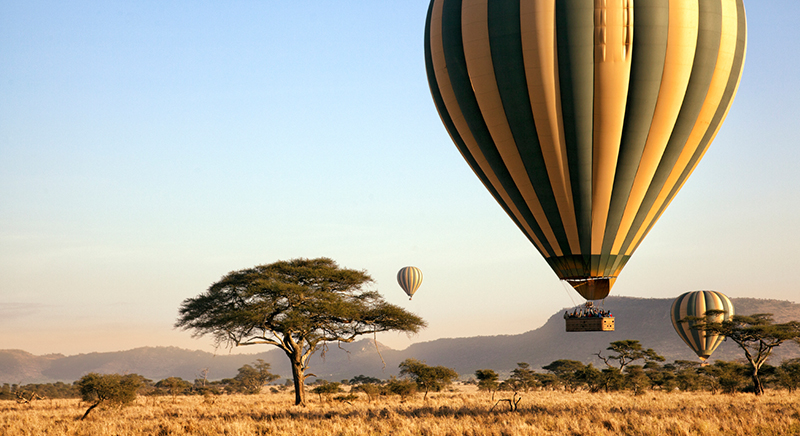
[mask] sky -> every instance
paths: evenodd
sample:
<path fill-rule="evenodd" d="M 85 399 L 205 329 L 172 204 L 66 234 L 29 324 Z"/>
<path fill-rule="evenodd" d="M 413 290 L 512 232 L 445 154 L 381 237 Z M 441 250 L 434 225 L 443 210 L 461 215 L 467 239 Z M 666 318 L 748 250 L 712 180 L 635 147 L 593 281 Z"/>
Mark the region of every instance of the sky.
<path fill-rule="evenodd" d="M 107 352 L 146 346 L 167 346 L 214 351 L 212 340 L 173 328 L 181 301 L 200 294 L 229 271 L 300 257 L 332 257 L 342 267 L 368 271 L 385 300 L 423 316 L 429 327 L 415 336 L 384 332 L 377 339 L 393 349 L 440 338 L 523 333 L 541 326 L 551 314 L 582 300 L 562 283 L 480 183 L 452 143 L 435 110 L 426 79 L 423 51 L 423 30 L 428 1 L 97 1 L 0 1 L 0 349 L 21 349 L 35 354 Z M 794 0 L 747 1 L 748 51 L 739 92 L 725 123 L 701 164 L 618 277 L 613 295 L 669 299 L 689 290 L 714 289 L 731 296 L 800 301 L 795 272 L 800 259 L 800 234 L 796 224 L 800 209 L 800 148 L 798 144 L 800 101 L 800 2 Z M 419 266 L 425 280 L 411 302 L 395 282 L 399 267 Z M 254 353 L 267 347 L 233 350 Z"/>

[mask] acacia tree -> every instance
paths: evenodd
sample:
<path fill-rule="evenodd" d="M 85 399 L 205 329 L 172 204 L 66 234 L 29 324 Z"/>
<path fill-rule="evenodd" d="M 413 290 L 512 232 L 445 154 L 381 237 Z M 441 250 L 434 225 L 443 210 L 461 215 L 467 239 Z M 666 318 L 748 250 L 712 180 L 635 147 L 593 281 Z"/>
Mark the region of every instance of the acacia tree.
<path fill-rule="evenodd" d="M 715 318 L 721 311 L 712 310 L 705 313 L 705 317 L 688 317 L 681 321 L 694 321 L 698 322 L 691 328 L 723 336 L 735 342 L 742 349 L 749 364 L 750 376 L 754 385 L 754 391 L 756 395 L 762 395 L 764 391 L 759 372 L 774 348 L 786 341 L 800 341 L 800 322 L 795 321 L 779 324 L 775 324 L 772 319 L 772 314 L 734 315 L 730 319 L 719 322 L 714 322 Z"/>
<path fill-rule="evenodd" d="M 351 342 L 359 335 L 388 331 L 415 333 L 427 325 L 422 318 L 395 305 L 387 303 L 378 292 L 363 289 L 373 280 L 366 272 L 341 268 L 331 258 L 296 259 L 268 264 L 229 273 L 199 296 L 182 301 L 176 327 L 186 330 L 193 330 L 195 336 L 211 335 L 217 345 L 238 346 L 265 344 L 279 347 L 290 360 L 295 390 L 295 405 L 306 405 L 304 380 L 313 374 L 306 373 L 310 356 L 328 342 Z"/>
<path fill-rule="evenodd" d="M 550 372 L 556 376 L 566 391 L 575 392 L 580 387 L 581 382 L 578 378 L 578 373 L 585 368 L 585 365 L 581 362 L 573 360 L 563 359 L 559 359 L 542 368 Z"/>
<path fill-rule="evenodd" d="M 516 392 L 521 391 L 526 393 L 537 385 L 538 382 L 537 375 L 533 369 L 531 369 L 529 364 L 525 362 L 517 362 L 517 368 L 512 370 L 510 376 L 506 381 L 506 385 Z"/>
<path fill-rule="evenodd" d="M 176 400 L 177 395 L 182 394 L 191 388 L 193 386 L 188 382 L 179 377 L 169 377 L 159 381 L 155 385 L 156 388 L 162 389 L 172 396 L 173 404 Z"/>
<path fill-rule="evenodd" d="M 233 391 L 252 395 L 260 393 L 264 386 L 278 379 L 280 376 L 270 372 L 271 364 L 266 362 L 262 359 L 257 359 L 252 366 L 247 363 L 238 369 L 238 374 L 232 379 L 224 379 L 229 389 Z"/>
<path fill-rule="evenodd" d="M 786 361 L 784 361 L 777 370 L 776 377 L 777 375 L 777 381 L 779 385 L 789 390 L 790 393 L 800 388 L 800 357 Z"/>
<path fill-rule="evenodd" d="M 102 404 L 110 404 L 125 405 L 133 402 L 136 398 L 136 393 L 143 383 L 144 378 L 136 374 L 121 375 L 119 374 L 107 374 L 89 373 L 75 383 L 79 390 L 82 400 L 90 403 L 90 406 L 79 420 L 84 420 L 89 414 L 94 409 Z"/>
<path fill-rule="evenodd" d="M 606 391 L 623 389 L 626 381 L 625 379 L 626 367 L 637 360 L 643 360 L 646 362 L 660 362 L 666 359 L 655 352 L 652 348 L 644 349 L 638 340 L 623 340 L 611 342 L 607 350 L 617 353 L 605 357 L 599 352 L 594 354 L 606 364 L 607 368 L 602 370 L 602 376 L 600 380 L 602 386 Z M 640 377 L 638 380 L 643 381 Z"/>
<path fill-rule="evenodd" d="M 446 386 L 451 384 L 454 380 L 458 378 L 458 373 L 453 369 L 442 366 L 428 366 L 424 361 L 420 361 L 412 358 L 408 358 L 399 364 L 400 372 L 401 377 L 408 377 L 417 384 L 418 388 L 424 391 L 424 399 L 427 399 L 427 395 L 429 391 L 438 392 Z"/>
<path fill-rule="evenodd" d="M 475 372 L 475 375 L 478 381 L 477 385 L 479 390 L 484 390 L 489 391 L 492 395 L 492 400 L 494 399 L 494 395 L 499 387 L 499 376 L 494 370 L 488 369 L 480 369 Z"/>
<path fill-rule="evenodd" d="M 720 389 L 725 393 L 733 394 L 740 390 L 747 380 L 747 369 L 745 365 L 739 363 L 722 361 L 718 360 L 714 364 L 701 367 L 700 371 L 711 378 L 707 382 L 712 391 L 716 393 L 716 389 Z"/>
<path fill-rule="evenodd" d="M 662 362 L 666 359 L 657 353 L 651 348 L 644 350 L 638 340 L 624 340 L 611 342 L 607 350 L 617 353 L 606 358 L 599 352 L 594 354 L 600 359 L 610 368 L 615 368 L 622 372 L 626 366 L 637 360 L 643 360 L 646 362 Z M 618 366 L 611 365 L 614 360 Z"/>
<path fill-rule="evenodd" d="M 323 399 L 323 395 L 329 399 L 332 394 L 344 392 L 339 382 L 329 382 L 325 380 L 320 380 L 320 382 L 312 389 L 312 393 L 318 394 L 321 402 Z"/>

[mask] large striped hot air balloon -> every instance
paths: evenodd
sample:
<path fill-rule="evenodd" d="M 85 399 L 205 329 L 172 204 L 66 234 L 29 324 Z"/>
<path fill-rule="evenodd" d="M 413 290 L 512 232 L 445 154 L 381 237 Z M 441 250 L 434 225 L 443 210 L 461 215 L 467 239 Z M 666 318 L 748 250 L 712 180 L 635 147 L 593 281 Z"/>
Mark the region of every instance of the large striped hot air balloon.
<path fill-rule="evenodd" d="M 724 341 L 725 337 L 700 330 L 691 329 L 697 323 L 693 321 L 679 322 L 688 316 L 695 317 L 705 317 L 708 310 L 719 310 L 725 312 L 706 319 L 710 322 L 720 322 L 730 319 L 734 314 L 734 307 L 728 297 L 717 291 L 693 291 L 682 294 L 674 300 L 670 312 L 672 323 L 676 331 L 683 341 L 704 361 L 709 358 L 715 349 Z"/>
<path fill-rule="evenodd" d="M 745 56 L 746 28 L 743 0 L 431 0 L 425 29 L 425 54 L 428 79 L 435 105 L 456 146 L 485 186 L 551 266 L 560 279 L 568 281 L 586 300 L 604 299 L 627 261 L 690 175 L 720 128 L 737 90 Z"/>
<path fill-rule="evenodd" d="M 419 268 L 411 266 L 401 268 L 398 272 L 397 277 L 398 284 L 409 297 L 410 301 L 422 282 L 422 273 Z"/>

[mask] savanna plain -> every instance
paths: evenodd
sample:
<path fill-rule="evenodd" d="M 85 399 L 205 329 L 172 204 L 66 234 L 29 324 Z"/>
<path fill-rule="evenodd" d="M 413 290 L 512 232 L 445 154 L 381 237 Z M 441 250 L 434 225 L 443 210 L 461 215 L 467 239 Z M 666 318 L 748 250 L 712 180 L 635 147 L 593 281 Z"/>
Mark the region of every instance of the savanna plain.
<path fill-rule="evenodd" d="M 644 394 L 543 391 L 530 392 L 524 395 L 516 411 L 510 411 L 507 402 L 496 403 L 505 395 L 467 390 L 430 394 L 427 399 L 417 396 L 403 400 L 396 397 L 378 397 L 371 401 L 363 394 L 349 402 L 332 401 L 310 395 L 307 407 L 294 406 L 292 393 L 266 393 L 257 395 L 142 397 L 127 407 L 99 408 L 84 420 L 79 420 L 89 405 L 77 399 L 45 399 L 23 404 L 12 401 L 0 401 L 0 434 L 7 436 L 30 435 L 416 435 L 442 436 L 451 435 L 785 435 L 800 435 L 800 392 L 770 391 L 759 397 L 749 394 L 713 394 L 706 392 L 649 392 Z"/>

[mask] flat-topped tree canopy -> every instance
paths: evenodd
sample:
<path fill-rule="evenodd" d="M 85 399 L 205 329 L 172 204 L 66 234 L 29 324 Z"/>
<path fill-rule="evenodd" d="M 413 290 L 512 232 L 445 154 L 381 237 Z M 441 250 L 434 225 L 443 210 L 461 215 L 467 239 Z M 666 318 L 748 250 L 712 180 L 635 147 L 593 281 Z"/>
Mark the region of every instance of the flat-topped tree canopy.
<path fill-rule="evenodd" d="M 175 327 L 193 331 L 196 336 L 212 335 L 217 344 L 229 346 L 268 344 L 282 349 L 291 360 L 297 404 L 305 404 L 304 387 L 308 359 L 324 342 L 352 342 L 358 335 L 388 331 L 416 333 L 427 325 L 422 318 L 386 301 L 377 291 L 364 289 L 373 280 L 366 272 L 339 267 L 332 259 L 323 257 L 314 259 L 299 258 L 255 267 L 229 273 L 198 296 L 183 300 Z"/>

